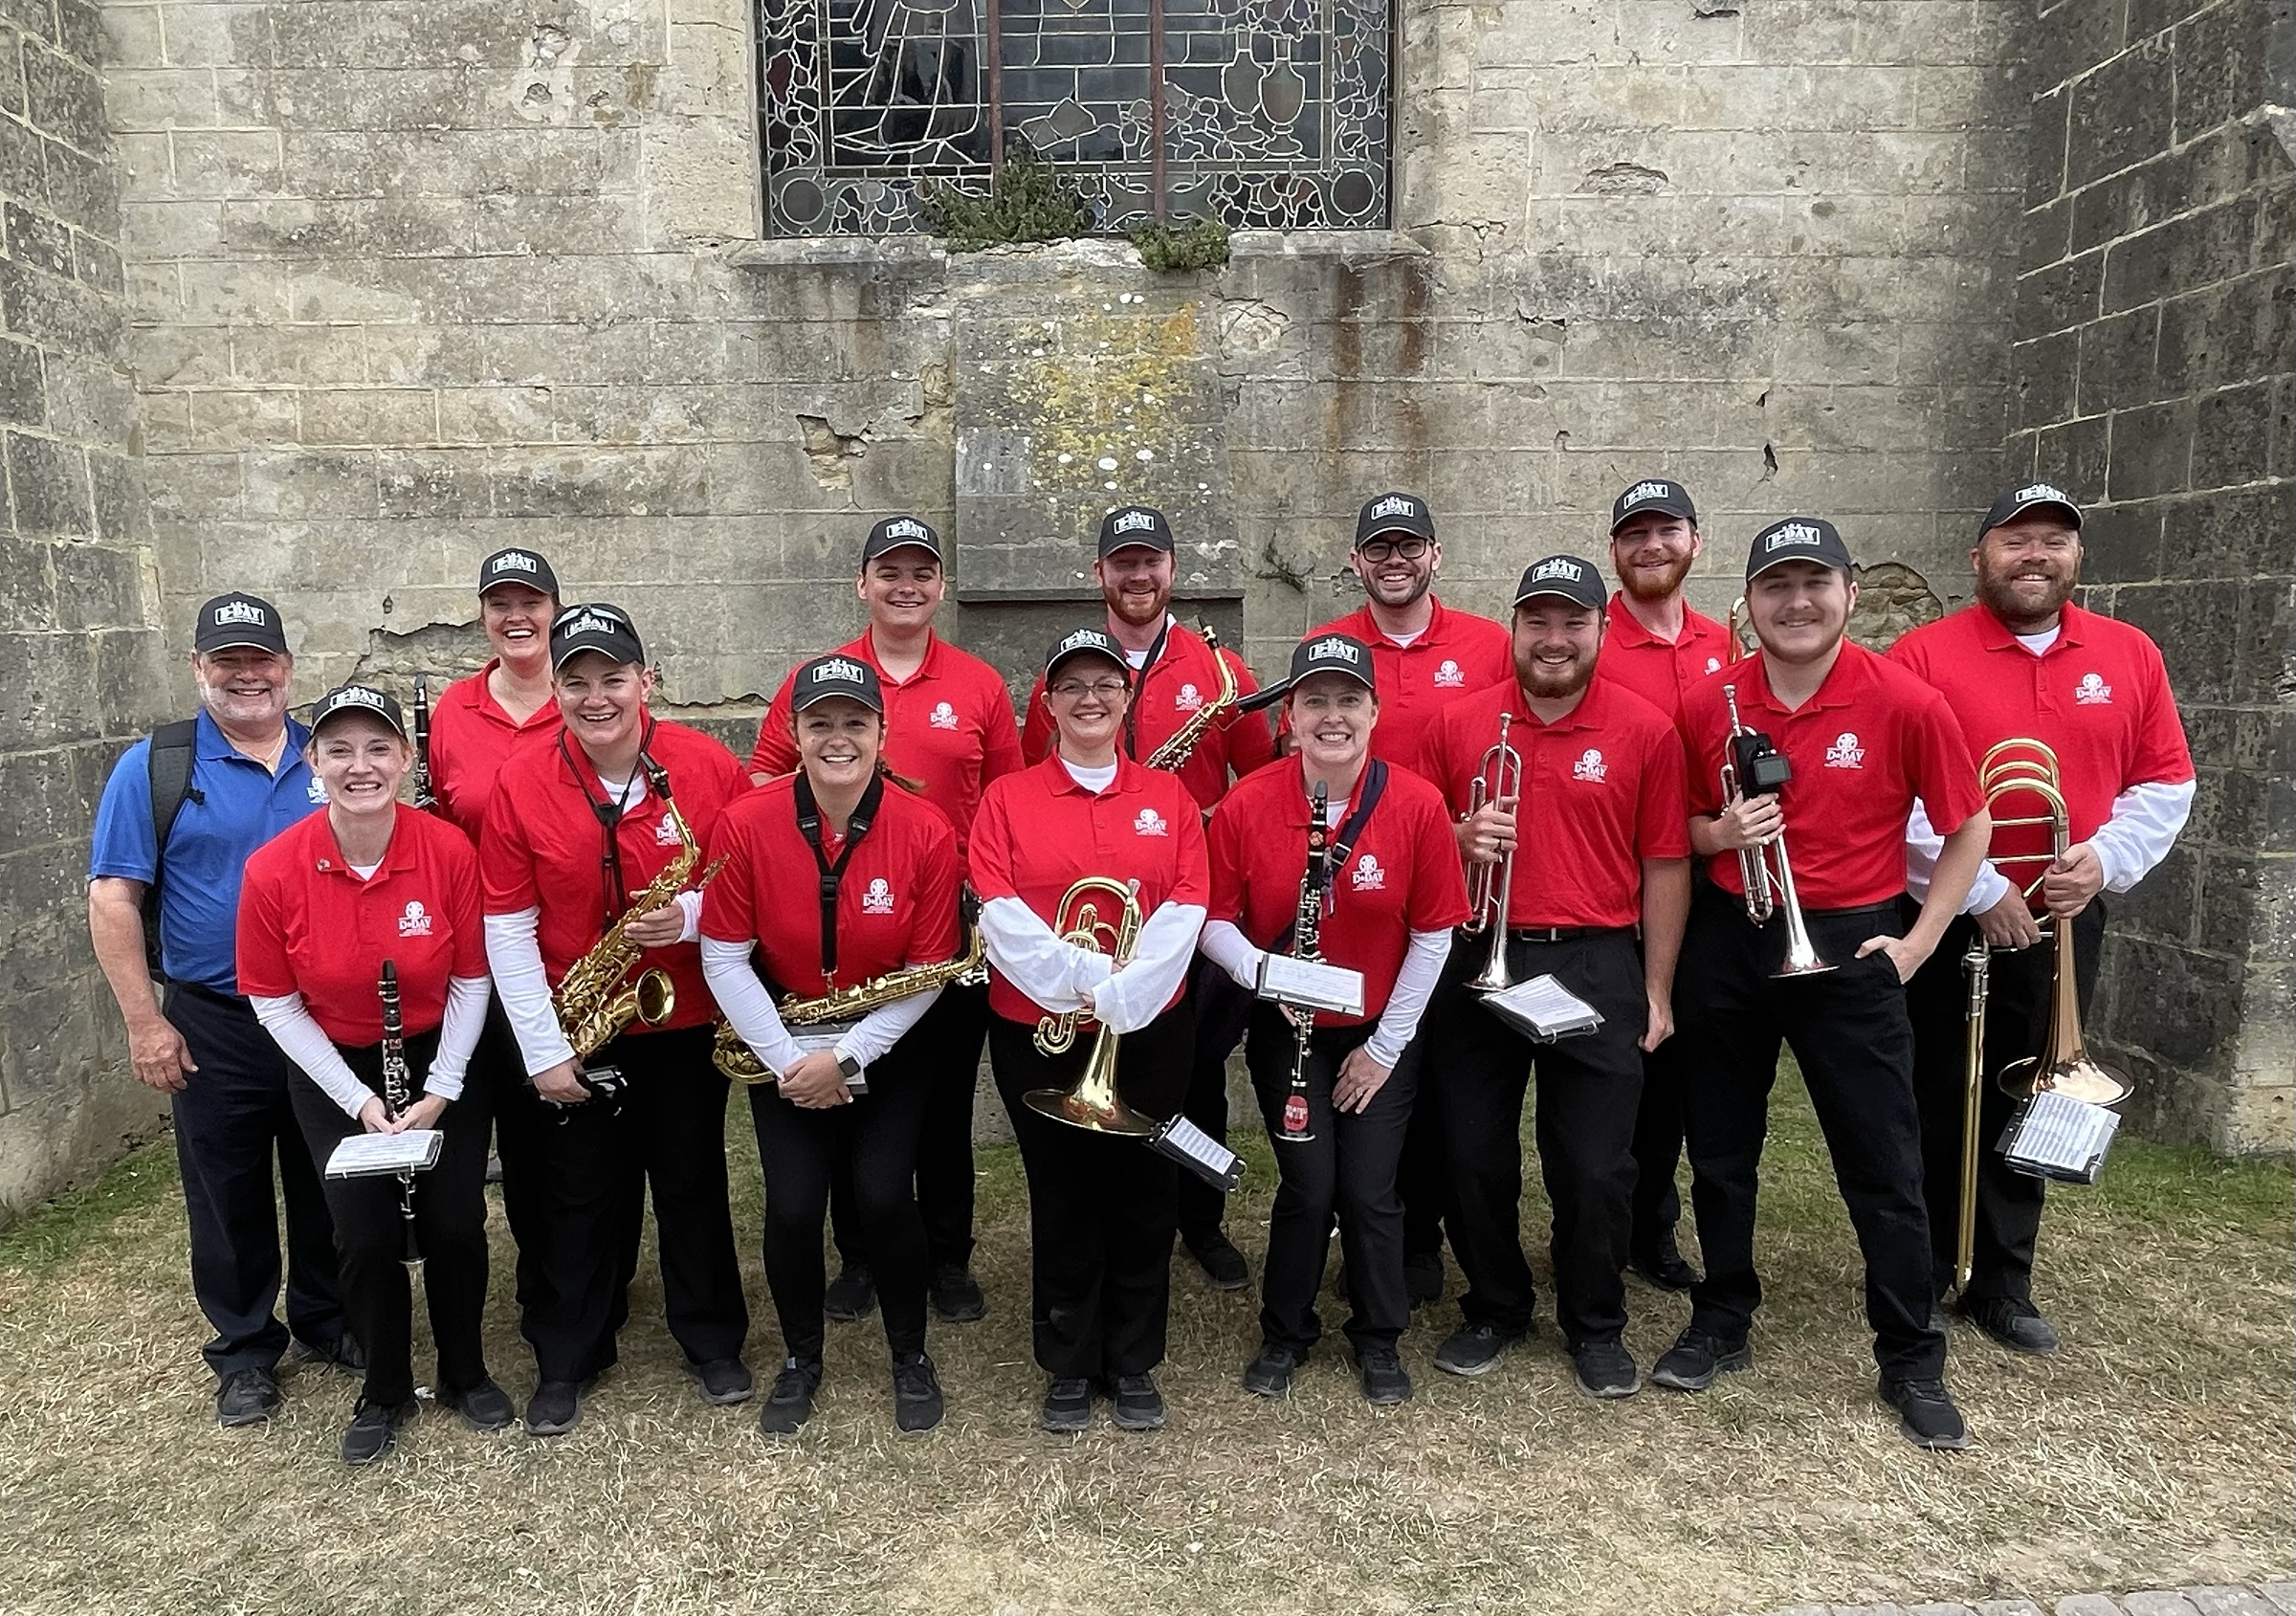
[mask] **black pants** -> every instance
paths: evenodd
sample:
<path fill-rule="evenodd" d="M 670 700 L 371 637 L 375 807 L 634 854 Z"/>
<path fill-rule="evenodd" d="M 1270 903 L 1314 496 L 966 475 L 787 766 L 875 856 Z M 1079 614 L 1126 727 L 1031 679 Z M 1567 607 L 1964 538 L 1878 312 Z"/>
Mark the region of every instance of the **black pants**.
<path fill-rule="evenodd" d="M 973 1150 L 973 1118 L 980 1065 L 988 1025 L 987 989 L 985 985 L 949 985 L 903 1041 L 927 1089 L 921 1133 L 916 1155 L 916 1206 L 923 1226 L 929 1271 L 946 1266 L 969 1268 L 973 1243 L 976 1173 Z M 869 1265 L 863 1222 L 855 1211 L 851 1174 L 842 1156 L 832 1165 L 829 1206 L 834 1246 L 845 1266 Z"/>
<path fill-rule="evenodd" d="M 1689 1064 L 1684 1041 L 1675 1036 L 1644 1055 L 1644 1085 L 1637 1117 L 1633 1146 L 1637 1174 L 1629 1248 L 1632 1254 L 1651 1253 L 1674 1239 L 1682 1209 L 1676 1180 L 1684 1144 L 1683 1090 Z M 1694 861 L 1692 879 L 1694 894 L 1712 885 L 1702 861 Z"/>
<path fill-rule="evenodd" d="M 805 1109 L 784 1098 L 770 1081 L 748 1088 L 765 1188 L 763 1250 L 765 1271 L 788 1357 L 818 1363 L 823 1353 L 825 1278 L 822 1233 L 836 1169 L 854 1197 L 862 1242 L 858 1254 L 874 1274 L 889 1348 L 895 1356 L 925 1349 L 926 1242 L 913 1187 L 917 1176 L 919 1140 L 933 1098 L 934 1064 L 926 1038 L 929 1020 L 919 1023 L 866 1073 L 870 1091 L 845 1106 Z"/>
<path fill-rule="evenodd" d="M 616 1335 L 628 1317 L 628 1288 L 636 1272 L 648 1186 L 652 1192 L 667 1324 L 691 1364 L 740 1356 L 748 1322 L 731 1226 L 724 1150 L 724 1118 L 729 1082 L 710 1063 L 712 1029 L 704 1027 L 618 1036 L 589 1063 L 620 1067 L 626 1087 L 620 1098 L 558 1109 L 528 1088 L 519 1103 L 536 1109 L 520 1120 L 532 1140 L 541 1235 L 531 1296 L 522 1298 L 522 1326 L 543 1381 L 585 1381 L 617 1361 Z"/>
<path fill-rule="evenodd" d="M 450 1103 L 438 1123 L 445 1139 L 435 1166 L 416 1176 L 412 1201 L 427 1308 L 437 1355 L 437 1388 L 442 1398 L 460 1394 L 489 1378 L 480 1339 L 489 1273 L 484 1181 L 489 1138 L 488 1094 L 467 1087 L 464 1097 Z M 353 1333 L 366 1353 L 364 1399 L 394 1407 L 413 1397 L 411 1287 L 404 1261 L 408 1248 L 400 1180 L 395 1177 L 321 1178 L 333 1222 L 343 1300 Z M 291 1097 L 315 1166 L 321 1172 L 338 1142 L 364 1130 L 299 1070 L 290 1079 Z M 351 1068 L 378 1096 L 383 1092 L 380 1045 L 357 1049 L 337 1046 Z M 417 1091 L 436 1051 L 436 1033 L 406 1042 Z"/>
<path fill-rule="evenodd" d="M 1336 1113 L 1332 1092 L 1342 1061 L 1369 1039 L 1373 1025 L 1318 1029 L 1312 1039 L 1306 1072 L 1312 1140 L 1273 1145 L 1280 1180 L 1270 1218 L 1261 1317 L 1262 1341 L 1306 1355 L 1320 1338 L 1322 1325 L 1313 1303 L 1323 1280 L 1334 1216 L 1337 1217 L 1352 1315 L 1344 1331 L 1358 1352 L 1376 1347 L 1393 1348 L 1409 1320 L 1409 1306 L 1404 1287 L 1402 1206 L 1397 1187 L 1397 1170 L 1412 1108 L 1414 1075 L 1400 1065 L 1361 1113 Z M 1279 1134 L 1297 1046 L 1296 1031 L 1276 1006 L 1257 1004 L 1246 1040 L 1246 1058 L 1271 1140 Z"/>
<path fill-rule="evenodd" d="M 2003 1298 L 2029 1303 L 2036 1245 L 2046 1181 L 2011 1170 L 1996 1147 L 2016 1105 L 1996 1081 L 2003 1066 L 2042 1054 L 2046 1041 L 2055 966 L 2055 947 L 2045 942 L 2024 950 L 1991 954 L 1985 1050 L 1982 1068 L 1973 1270 L 1968 1291 L 1970 1299 Z M 1930 1228 L 1934 1295 L 1952 1291 L 1956 1274 L 1966 1065 L 1966 981 L 1961 962 L 1977 928 L 1967 917 L 1957 919 L 1907 988 L 1915 1042 L 1914 1078 L 1920 1113 L 1924 1183 Z M 2073 922 L 2076 988 L 2085 1010 L 2093 992 L 2107 918 L 2102 898 L 2092 900 Z"/>
<path fill-rule="evenodd" d="M 1406 1124 L 1398 1172 L 1398 1185 L 1404 1211 L 1404 1251 L 1406 1260 L 1439 1260 L 1445 1238 L 1444 1214 L 1447 1195 L 1443 1128 L 1441 1085 L 1423 1076 L 1427 1031 L 1424 1018 L 1418 1034 L 1400 1056 L 1395 1078 L 1412 1080 L 1416 1097 Z"/>
<path fill-rule="evenodd" d="M 1244 1038 L 1257 1000 L 1209 959 L 1199 954 L 1193 963 L 1188 996 L 1195 1019 L 1194 1044 L 1187 1090 L 1181 1111 L 1214 1140 L 1226 1143 L 1228 1123 L 1227 1059 Z M 1221 1237 L 1227 1196 L 1192 1173 L 1182 1172 L 1178 1180 L 1178 1228 L 1182 1241 L 1195 1248 Z"/>
<path fill-rule="evenodd" d="M 1464 1319 L 1514 1332 L 1533 1324 L 1534 1280 L 1520 1242 L 1521 1112 L 1534 1065 L 1537 1081 L 1535 1133 L 1541 1174 L 1552 1208 L 1551 1253 L 1556 1284 L 1556 1317 L 1567 1343 L 1618 1339 L 1626 1318 L 1623 1277 L 1635 1171 L 1630 1148 L 1643 1074 L 1638 1041 L 1646 1028 L 1646 999 L 1639 952 L 1632 933 L 1620 930 L 1546 942 L 1511 939 L 1506 956 L 1517 981 L 1550 973 L 1605 1018 L 1599 1029 L 1548 1044 L 1534 1042 L 1495 1017 L 1467 985 L 1488 961 L 1489 938 L 1458 937 L 1423 1025 L 1431 1081 L 1443 1089 L 1442 1114 L 1448 1182 L 1447 1229 L 1469 1289 L 1461 1300 Z"/>
<path fill-rule="evenodd" d="M 538 1292 L 541 1257 L 547 1244 L 546 1158 L 539 1152 L 538 1129 L 555 1125 L 553 1108 L 535 1104 L 522 1054 L 498 999 L 490 999 L 486 1023 L 472 1057 L 466 1083 L 466 1096 L 485 1093 L 494 1122 L 496 1151 L 502 1168 L 501 1191 L 503 1210 L 515 1246 L 515 1296 L 521 1311 Z"/>
<path fill-rule="evenodd" d="M 1166 1343 L 1178 1167 L 1137 1139 L 1098 1134 L 1043 1116 L 1024 1104 L 1027 1090 L 1069 1087 L 1084 1069 L 1093 1038 L 1083 1034 L 1064 1055 L 1046 1057 L 1033 1048 L 1034 1019 L 1023 1024 L 995 1016 L 989 1029 L 990 1057 L 1001 1096 L 1012 1121 L 1028 1184 L 1031 1225 L 1033 1344 L 1036 1362 L 1053 1378 L 1101 1378 L 1148 1372 L 1163 1360 Z M 1117 1087 L 1126 1103 L 1142 1114 L 1161 1120 L 1179 1110 L 1187 1086 L 1194 1029 L 1190 1003 L 1184 999 L 1146 1028 L 1121 1038 Z"/>
<path fill-rule="evenodd" d="M 184 1036 L 196 1070 L 170 1100 L 188 1216 L 192 1283 L 201 1310 L 216 1332 L 202 1351 L 214 1374 L 275 1369 L 292 1337 L 318 1345 L 333 1344 L 346 1328 L 331 1219 L 289 1096 L 290 1065 L 244 1000 L 189 985 L 170 985 L 164 990 L 163 1012 Z M 282 1280 L 278 1207 L 283 1200 L 286 1225 L 285 1325 L 274 1314 Z"/>
<path fill-rule="evenodd" d="M 1943 1372 L 1946 1338 L 1931 1328 L 1930 1234 L 1922 1199 L 1919 1126 L 1912 1083 L 1912 1037 L 1904 988 L 1886 954 L 1855 958 L 1865 940 L 1903 930 L 1896 909 L 1809 914 L 1806 925 L 1819 955 L 1838 968 L 1822 975 L 1780 981 L 1770 977 L 1784 956 L 1783 919 L 1756 929 L 1736 898 L 1715 888 L 1694 900 L 1675 989 L 1678 1031 L 1691 1064 L 1686 1096 L 1686 1129 L 1705 1275 L 1692 1292 L 1692 1325 L 1727 1339 L 1744 1336 L 1761 1297 L 1754 1247 L 1758 1169 L 1780 1042 L 1791 1047 L 1800 1067 L 1864 1258 L 1866 1309 L 1883 1373 L 1900 1378 L 1934 1378 Z"/>

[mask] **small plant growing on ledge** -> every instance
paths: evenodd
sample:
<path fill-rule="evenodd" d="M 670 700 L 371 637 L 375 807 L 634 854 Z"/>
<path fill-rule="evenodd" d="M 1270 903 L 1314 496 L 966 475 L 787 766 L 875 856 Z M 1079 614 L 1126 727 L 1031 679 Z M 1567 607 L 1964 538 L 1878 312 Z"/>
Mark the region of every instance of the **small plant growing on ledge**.
<path fill-rule="evenodd" d="M 989 195 L 983 197 L 930 181 L 919 182 L 916 193 L 916 210 L 934 232 L 945 237 L 951 252 L 976 252 L 999 244 L 1044 242 L 1087 234 L 1093 227 L 1093 213 L 1074 190 L 1063 183 L 1055 167 L 1040 159 L 1028 146 L 1016 141 L 1008 146 L 1006 158 L 991 174 Z"/>
<path fill-rule="evenodd" d="M 1151 270 L 1168 273 L 1222 268 L 1230 260 L 1228 226 L 1215 218 L 1178 225 L 1160 222 L 1140 227 L 1130 232 L 1130 240 L 1138 251 L 1144 265 Z"/>

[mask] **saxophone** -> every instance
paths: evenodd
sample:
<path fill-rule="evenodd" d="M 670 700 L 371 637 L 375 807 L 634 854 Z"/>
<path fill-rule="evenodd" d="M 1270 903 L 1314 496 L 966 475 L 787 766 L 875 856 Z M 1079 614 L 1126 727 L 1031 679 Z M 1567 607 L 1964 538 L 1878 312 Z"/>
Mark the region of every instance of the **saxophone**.
<path fill-rule="evenodd" d="M 945 963 L 903 967 L 845 988 L 811 998 L 790 998 L 776 1007 L 784 1027 L 806 1027 L 851 1020 L 919 992 L 939 988 L 965 976 L 985 961 L 982 933 L 975 927 L 967 950 Z M 729 1022 L 720 1018 L 716 1027 L 713 1064 L 729 1078 L 747 1084 L 773 1081 L 775 1075 L 767 1070 Z"/>
<path fill-rule="evenodd" d="M 1238 688 L 1234 673 L 1226 658 L 1221 654 L 1217 631 L 1208 625 L 1200 625 L 1200 633 L 1211 650 L 1220 679 L 1220 693 L 1214 700 L 1204 704 L 1146 760 L 1145 767 L 1175 772 L 1185 766 L 1203 738 L 1224 714 L 1237 706 Z"/>
<path fill-rule="evenodd" d="M 645 951 L 627 935 L 629 921 L 667 907 L 687 885 L 700 855 L 699 845 L 673 798 L 668 772 L 651 757 L 641 757 L 651 788 L 662 800 L 680 845 L 679 852 L 564 975 L 553 994 L 553 1007 L 578 1063 L 584 1063 L 634 1021 L 658 1028 L 674 1010 L 675 995 L 670 977 L 657 966 L 644 970 L 632 981 L 627 980 Z M 715 876 L 724 860 L 711 864 L 692 885 L 697 890 Z"/>

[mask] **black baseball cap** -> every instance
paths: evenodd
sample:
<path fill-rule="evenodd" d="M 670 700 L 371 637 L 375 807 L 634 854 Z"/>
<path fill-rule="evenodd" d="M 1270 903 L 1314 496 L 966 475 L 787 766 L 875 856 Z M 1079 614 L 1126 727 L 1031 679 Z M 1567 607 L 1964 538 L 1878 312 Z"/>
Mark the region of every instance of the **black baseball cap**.
<path fill-rule="evenodd" d="M 1314 634 L 1294 648 L 1286 678 L 1238 701 L 1239 709 L 1250 712 L 1287 699 L 1292 691 L 1306 678 L 1329 672 L 1353 677 L 1376 694 L 1374 664 L 1369 647 L 1358 638 L 1332 631 Z"/>
<path fill-rule="evenodd" d="M 575 654 L 591 651 L 602 653 L 617 663 L 643 663 L 646 657 L 641 640 L 629 615 L 616 606 L 601 602 L 565 607 L 552 622 L 549 639 L 551 664 L 554 671 Z"/>
<path fill-rule="evenodd" d="M 1755 537 L 1749 555 L 1745 577 L 1749 583 L 1761 572 L 1785 561 L 1808 561 L 1847 573 L 1853 568 L 1852 559 L 1833 523 L 1814 517 L 1790 517 L 1766 527 Z"/>
<path fill-rule="evenodd" d="M 309 727 L 316 735 L 330 719 L 346 712 L 364 712 L 380 719 L 404 740 L 408 733 L 402 708 L 392 697 L 372 687 L 359 684 L 347 684 L 328 693 L 315 705 Z"/>
<path fill-rule="evenodd" d="M 1588 563 L 1565 554 L 1555 554 L 1533 563 L 1522 575 L 1513 603 L 1518 608 L 1533 599 L 1547 595 L 1561 598 L 1587 609 L 1601 610 L 1607 605 L 1607 591 L 1597 570 Z"/>
<path fill-rule="evenodd" d="M 1142 505 L 1123 505 L 1109 512 L 1103 519 L 1098 532 L 1097 556 L 1104 558 L 1122 548 L 1143 546 L 1166 552 L 1175 550 L 1174 539 L 1167 520 L 1161 510 Z"/>
<path fill-rule="evenodd" d="M 864 565 L 883 554 L 904 546 L 915 546 L 926 550 L 938 561 L 944 559 L 940 540 L 935 529 L 921 520 L 913 516 L 899 516 L 881 520 L 872 527 L 865 542 L 861 557 Z"/>
<path fill-rule="evenodd" d="M 833 653 L 806 663 L 797 672 L 792 685 L 791 711 L 797 713 L 825 698 L 839 697 L 856 700 L 882 716 L 884 704 L 880 679 L 874 668 L 857 658 Z"/>
<path fill-rule="evenodd" d="M 254 648 L 284 656 L 289 653 L 280 615 L 274 604 L 250 594 L 231 593 L 210 599 L 200 608 L 193 642 L 195 652 L 206 653 L 232 648 Z"/>
<path fill-rule="evenodd" d="M 1354 542 L 1358 547 L 1375 535 L 1393 532 L 1414 536 L 1432 542 L 1435 534 L 1431 514 L 1424 500 L 1416 496 L 1399 492 L 1386 492 L 1365 502 L 1359 512 Z"/>
<path fill-rule="evenodd" d="M 1043 675 L 1048 684 L 1060 665 L 1077 655 L 1095 654 L 1113 661 L 1130 683 L 1133 671 L 1121 644 L 1103 629 L 1087 627 L 1073 631 L 1055 643 L 1048 654 Z"/>
<path fill-rule="evenodd" d="M 476 592 L 482 595 L 497 585 L 507 583 L 521 585 L 555 599 L 559 591 L 558 580 L 548 561 L 533 550 L 513 547 L 495 552 L 482 562 L 479 571 Z"/>
<path fill-rule="evenodd" d="M 2064 513 L 2077 532 L 2083 525 L 2083 512 L 2067 493 L 2047 482 L 2036 482 L 2003 493 L 1996 498 L 1979 524 L 1977 535 L 1979 542 L 1993 528 L 2014 520 L 2029 510 L 2039 507 L 2053 507 Z"/>
<path fill-rule="evenodd" d="M 1670 479 L 1652 477 L 1636 480 L 1622 492 L 1612 503 L 1611 534 L 1615 537 L 1620 527 L 1632 517 L 1653 512 L 1674 516 L 1695 526 L 1697 521 L 1695 507 L 1686 488 Z"/>

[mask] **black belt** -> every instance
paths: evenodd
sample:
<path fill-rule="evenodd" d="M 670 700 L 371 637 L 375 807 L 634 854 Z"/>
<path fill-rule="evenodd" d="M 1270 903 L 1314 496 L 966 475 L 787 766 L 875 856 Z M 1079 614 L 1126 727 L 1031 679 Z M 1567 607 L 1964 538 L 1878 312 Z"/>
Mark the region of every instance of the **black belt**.
<path fill-rule="evenodd" d="M 179 994 L 189 995 L 222 1007 L 252 1013 L 252 1003 L 247 997 L 224 992 L 198 983 L 172 978 L 165 985 Z"/>
<path fill-rule="evenodd" d="M 1631 937 L 1637 935 L 1638 928 L 1633 926 L 1616 927 L 1596 926 L 1510 927 L 1507 933 L 1509 941 L 1540 943 L 1549 943 L 1584 939 L 1621 936 Z"/>
<path fill-rule="evenodd" d="M 1897 902 L 1894 898 L 1881 903 L 1836 909 L 1810 909 L 1804 911 L 1806 919 L 1843 919 L 1882 916 L 1895 918 L 1899 912 Z"/>

